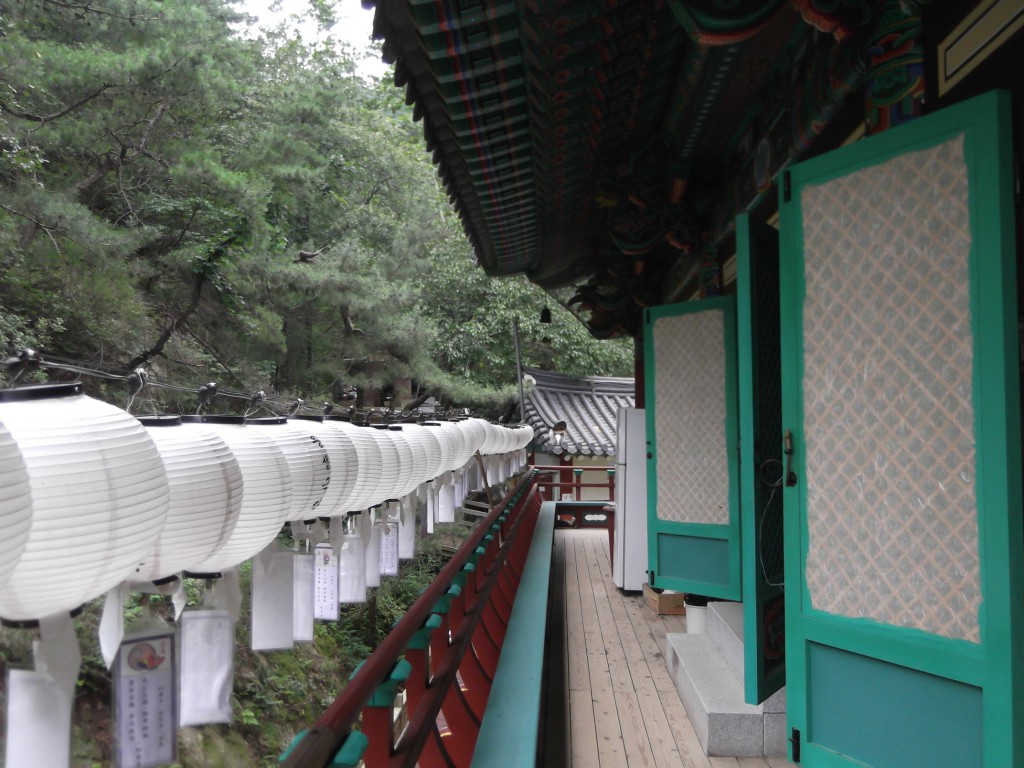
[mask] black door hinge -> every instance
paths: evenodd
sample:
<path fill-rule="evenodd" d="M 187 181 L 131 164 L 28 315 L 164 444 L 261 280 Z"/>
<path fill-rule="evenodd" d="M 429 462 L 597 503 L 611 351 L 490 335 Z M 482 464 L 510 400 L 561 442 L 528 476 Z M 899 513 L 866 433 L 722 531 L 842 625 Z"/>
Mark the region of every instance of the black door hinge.
<path fill-rule="evenodd" d="M 791 738 L 789 739 L 791 746 L 792 763 L 800 763 L 800 754 L 801 748 L 800 731 L 794 728 L 795 729 L 791 729 Z"/>
<path fill-rule="evenodd" d="M 792 191 L 791 176 L 789 171 L 784 171 L 783 176 L 783 196 L 784 202 L 791 202 Z"/>

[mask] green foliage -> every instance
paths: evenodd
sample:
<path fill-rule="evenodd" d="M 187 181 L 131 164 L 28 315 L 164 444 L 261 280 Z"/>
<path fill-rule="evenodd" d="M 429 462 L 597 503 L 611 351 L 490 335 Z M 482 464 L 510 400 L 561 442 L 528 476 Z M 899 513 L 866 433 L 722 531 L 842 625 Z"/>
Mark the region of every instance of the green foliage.
<path fill-rule="evenodd" d="M 282 28 L 252 40 L 236 35 L 238 17 L 227 0 L 110 0 L 100 13 L 85 4 L 13 0 L 0 11 L 6 53 L 0 88 L 0 335 L 6 353 L 31 343 L 47 352 L 98 364 L 131 367 L 149 361 L 156 372 L 188 383 L 219 379 L 313 400 L 329 397 L 332 382 L 378 386 L 409 378 L 448 402 L 478 406 L 497 415 L 515 400 L 512 321 L 520 318 L 525 364 L 583 374 L 629 374 L 631 354 L 626 346 L 593 341 L 569 313 L 557 311 L 555 324 L 540 328 L 535 319 L 545 303 L 558 310 L 558 302 L 522 279 L 491 281 L 473 263 L 471 250 L 441 189 L 400 91 L 355 75 L 356 53 L 324 39 L 312 45 Z M 333 24 L 333 3 L 319 0 L 305 11 L 324 29 Z"/>

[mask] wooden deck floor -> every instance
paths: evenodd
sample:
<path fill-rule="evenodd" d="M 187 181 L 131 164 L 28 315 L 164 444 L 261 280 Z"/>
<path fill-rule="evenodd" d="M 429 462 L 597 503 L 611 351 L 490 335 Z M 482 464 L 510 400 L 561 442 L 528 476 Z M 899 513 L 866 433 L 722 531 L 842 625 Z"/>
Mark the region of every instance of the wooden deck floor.
<path fill-rule="evenodd" d="M 552 582 L 553 598 L 549 616 L 548 685 L 546 698 L 544 766 L 582 768 L 778 768 L 793 765 L 784 759 L 705 757 L 662 658 L 665 632 L 685 632 L 685 617 L 654 616 L 640 596 L 621 592 L 612 583 L 606 530 L 556 530 Z"/>

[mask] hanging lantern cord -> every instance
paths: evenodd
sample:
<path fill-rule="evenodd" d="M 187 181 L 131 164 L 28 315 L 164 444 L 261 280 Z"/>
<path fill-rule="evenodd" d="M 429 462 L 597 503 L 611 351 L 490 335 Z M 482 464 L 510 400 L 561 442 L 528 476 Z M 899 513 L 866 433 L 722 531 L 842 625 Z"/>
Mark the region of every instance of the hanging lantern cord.
<path fill-rule="evenodd" d="M 136 397 L 145 387 L 148 382 L 148 372 L 144 369 L 140 367 L 135 369 L 128 379 L 129 389 L 129 398 L 125 410 L 130 413 L 133 404 Z"/>
<path fill-rule="evenodd" d="M 210 382 L 199 387 L 197 391 L 198 399 L 196 414 L 199 414 L 201 410 L 209 405 L 217 393 L 217 384 L 214 382 Z"/>
<path fill-rule="evenodd" d="M 17 356 L 8 358 L 4 361 L 4 365 L 7 372 L 13 374 L 11 381 L 12 384 L 17 382 L 27 371 L 39 369 L 43 360 L 34 349 L 26 348 L 20 351 Z"/>
<path fill-rule="evenodd" d="M 266 399 L 265 391 L 261 390 L 255 393 L 250 397 L 247 410 L 244 415 L 245 417 L 249 417 L 258 409 L 263 406 Z"/>

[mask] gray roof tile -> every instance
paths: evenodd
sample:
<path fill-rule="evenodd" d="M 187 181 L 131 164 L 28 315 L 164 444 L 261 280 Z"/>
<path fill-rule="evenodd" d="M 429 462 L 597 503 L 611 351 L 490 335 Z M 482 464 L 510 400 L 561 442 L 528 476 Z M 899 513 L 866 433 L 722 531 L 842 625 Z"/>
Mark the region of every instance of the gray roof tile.
<path fill-rule="evenodd" d="M 601 377 L 576 377 L 524 367 L 524 376 L 530 376 L 537 382 L 525 392 L 525 421 L 535 429 L 537 448 L 547 453 L 589 456 L 614 456 L 616 448 L 616 414 L 621 407 L 633 407 L 635 384 L 633 378 Z M 556 447 L 550 435 L 551 426 L 559 421 L 565 421 L 568 429 L 560 447 Z"/>

